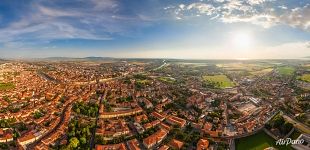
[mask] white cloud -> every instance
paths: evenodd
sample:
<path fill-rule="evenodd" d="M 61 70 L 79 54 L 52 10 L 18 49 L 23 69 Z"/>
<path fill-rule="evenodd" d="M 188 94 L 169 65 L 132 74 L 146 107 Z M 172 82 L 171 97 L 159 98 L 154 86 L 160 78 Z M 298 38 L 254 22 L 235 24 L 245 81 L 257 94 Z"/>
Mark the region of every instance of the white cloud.
<path fill-rule="evenodd" d="M 214 0 L 215 2 L 222 3 L 226 1 L 227 0 Z"/>
<path fill-rule="evenodd" d="M 261 4 L 268 1 L 273 1 L 271 0 L 248 0 L 248 3 L 251 5 L 256 5 Z"/>
<path fill-rule="evenodd" d="M 288 9 L 287 6 L 281 5 L 282 6 L 277 6 L 280 8 L 285 10 Z"/>
<path fill-rule="evenodd" d="M 222 8 L 225 9 L 229 10 L 230 11 L 238 9 L 241 5 L 242 7 L 243 2 L 240 0 L 230 0 L 232 1 L 228 1 L 228 2 L 224 4 Z"/>
<path fill-rule="evenodd" d="M 184 4 L 180 4 L 179 7 L 179 8 L 183 10 L 185 7 L 185 5 Z"/>
<path fill-rule="evenodd" d="M 75 17 L 82 16 L 83 14 L 79 12 L 70 11 L 66 11 L 58 9 L 49 8 L 42 5 L 37 5 L 36 7 L 39 11 L 39 13 L 46 16 L 55 17 Z"/>
<path fill-rule="evenodd" d="M 187 6 L 187 10 L 191 10 L 195 9 L 196 10 L 201 14 L 211 15 L 215 13 L 216 10 L 215 7 L 211 6 L 213 5 L 202 3 L 194 3 L 192 4 L 191 4 Z"/>
<path fill-rule="evenodd" d="M 310 31 L 310 4 L 292 9 L 288 9 L 285 5 L 277 5 L 276 0 L 228 0 L 230 1 L 222 0 L 214 0 L 214 3 L 210 2 L 211 1 L 203 2 L 192 3 L 185 6 L 182 3 L 182 9 L 179 8 L 175 10 L 176 18 L 184 18 L 192 16 L 200 16 L 204 15 L 211 16 L 210 20 L 211 19 L 218 19 L 226 23 L 245 22 L 261 26 L 265 28 L 280 24 L 285 24 L 294 27 L 300 28 L 307 31 Z M 176 9 L 171 7 L 170 9 Z M 183 8 L 186 7 L 186 9 Z"/>
<path fill-rule="evenodd" d="M 22 47 L 22 42 L 25 45 L 45 42 L 60 39 L 78 39 L 101 40 L 108 40 L 112 39 L 111 34 L 124 35 L 131 31 L 127 29 L 135 26 L 142 27 L 144 22 L 148 22 L 153 21 L 151 17 L 143 14 L 127 15 L 122 15 L 116 12 L 121 8 L 118 2 L 113 0 L 92 0 L 90 1 L 80 1 L 82 5 L 71 5 L 68 7 L 62 7 L 56 3 L 60 2 L 62 1 L 35 1 L 28 5 L 29 10 L 19 16 L 19 20 L 12 22 L 5 27 L 0 28 L 0 43 L 9 46 Z"/>
<path fill-rule="evenodd" d="M 113 0 L 91 0 L 92 4 L 93 3 L 95 11 L 96 10 L 102 11 L 111 10 L 118 10 L 115 8 L 117 8 L 119 4 L 118 3 L 117 1 Z"/>
<path fill-rule="evenodd" d="M 303 7 L 299 7 L 295 8 L 288 12 L 280 16 L 280 19 L 282 23 L 287 24 L 291 26 L 301 28 L 305 30 L 310 31 L 310 4 L 307 5 Z"/>
<path fill-rule="evenodd" d="M 265 14 L 266 15 L 262 14 L 263 15 L 255 15 L 247 17 L 233 16 L 224 16 L 220 19 L 224 22 L 229 23 L 242 22 L 246 22 L 254 24 L 259 25 L 265 28 L 268 28 L 274 25 L 278 22 L 278 18 L 274 16 Z"/>

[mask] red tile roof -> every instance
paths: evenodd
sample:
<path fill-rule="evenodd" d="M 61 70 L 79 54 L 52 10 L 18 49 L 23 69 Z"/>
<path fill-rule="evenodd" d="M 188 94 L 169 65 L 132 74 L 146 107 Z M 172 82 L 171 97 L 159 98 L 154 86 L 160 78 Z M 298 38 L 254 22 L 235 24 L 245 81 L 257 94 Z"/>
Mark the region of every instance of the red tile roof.
<path fill-rule="evenodd" d="M 124 143 L 119 143 L 121 144 L 117 144 L 105 145 L 96 145 L 95 148 L 97 150 L 127 150 L 127 149 Z"/>
<path fill-rule="evenodd" d="M 184 144 L 184 143 L 178 140 L 174 139 L 173 139 L 169 142 L 169 146 L 170 146 L 175 149 L 181 149 Z"/>
<path fill-rule="evenodd" d="M 206 150 L 209 146 L 209 141 L 206 139 L 200 139 L 197 144 L 197 150 Z"/>

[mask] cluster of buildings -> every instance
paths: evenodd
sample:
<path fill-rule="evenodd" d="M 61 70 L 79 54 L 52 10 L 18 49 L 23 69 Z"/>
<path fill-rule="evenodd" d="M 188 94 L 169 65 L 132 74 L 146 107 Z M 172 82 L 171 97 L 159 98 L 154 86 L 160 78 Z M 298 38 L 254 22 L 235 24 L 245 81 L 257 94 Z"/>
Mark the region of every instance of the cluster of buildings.
<path fill-rule="evenodd" d="M 96 131 L 96 134 L 102 136 L 109 143 L 113 143 L 113 139 L 119 139 L 119 137 L 124 137 L 132 139 L 130 140 L 113 144 L 98 144 L 95 146 L 97 150 L 104 149 L 128 149 L 132 150 L 147 149 L 179 149 L 184 146 L 184 142 L 174 138 L 168 141 L 168 143 L 162 143 L 168 136 L 174 126 L 178 128 L 184 129 L 188 122 L 186 119 L 180 117 L 165 107 L 173 102 L 173 96 L 171 96 L 172 99 L 168 98 L 171 89 L 166 85 L 153 79 L 149 79 L 152 84 L 146 87 L 142 90 L 137 90 L 134 86 L 135 80 L 125 83 L 120 80 L 106 82 L 104 86 L 105 90 L 103 98 L 104 102 L 100 105 L 99 114 L 99 122 L 98 120 L 99 127 Z M 205 145 L 204 150 L 210 145 Z M 122 102 L 118 100 L 122 98 Z M 154 131 L 149 134 L 151 130 Z M 141 136 L 144 138 L 137 138 Z M 110 109 L 107 107 L 113 107 Z"/>
<path fill-rule="evenodd" d="M 13 121 L 15 125 L 10 125 L 8 128 L 0 129 L 0 137 L 1 141 L 11 142 L 13 140 L 13 127 L 17 128 L 14 131 L 19 136 L 16 141 L 17 145 L 20 149 L 25 149 L 28 147 L 32 147 L 32 149 L 46 149 L 58 139 L 61 137 L 65 136 L 71 116 L 71 104 L 75 101 L 87 98 L 95 92 L 93 87 L 83 87 L 73 84 L 63 84 L 55 83 L 52 79 L 60 77 L 55 74 L 55 77 L 50 78 L 37 72 L 37 70 L 43 69 L 42 66 L 31 64 L 17 63 L 15 64 L 9 64 L 3 67 L 6 72 L 19 72 L 5 78 L 5 81 L 14 84 L 14 88 L 12 89 L 0 91 L 0 109 L 6 111 L 0 112 L 0 120 Z"/>
<path fill-rule="evenodd" d="M 158 149 L 162 150 L 187 148 L 201 150 L 212 147 L 210 139 L 217 142 L 225 142 L 229 139 L 245 136 L 263 128 L 265 124 L 278 111 L 274 106 L 285 104 L 291 97 L 292 89 L 287 88 L 287 84 L 277 80 L 269 82 L 263 80 L 251 81 L 242 81 L 237 87 L 215 91 L 209 91 L 201 87 L 200 80 L 192 76 L 182 84 L 178 85 L 159 80 L 162 74 L 154 72 L 145 73 L 145 64 L 129 63 L 125 61 L 113 63 L 99 63 L 91 62 L 78 64 L 73 62 L 59 63 L 10 63 L 0 66 L 0 81 L 14 84 L 14 88 L 7 90 L 0 90 L 0 120 L 13 121 L 12 125 L 0 128 L 0 143 L 6 143 L 14 141 L 13 136 L 15 132 L 21 135 L 15 139 L 19 149 L 27 149 L 45 150 L 57 143 L 67 145 L 69 140 L 67 136 L 69 123 L 72 118 L 77 116 L 86 120 L 96 120 L 94 137 L 103 137 L 104 142 L 95 144 L 95 150 L 118 149 L 123 150 Z M 90 117 L 76 112 L 72 112 L 72 105 L 78 101 L 93 103 L 99 106 L 98 115 Z M 198 132 L 199 139 L 190 143 L 179 137 L 175 137 L 175 129 L 188 134 Z M 263 98 L 258 95 L 267 91 L 269 95 Z M 276 96 L 282 97 L 282 100 L 275 100 Z M 265 89 L 254 94 L 256 89 Z M 13 126 L 20 123 L 22 127 Z M 141 72 L 142 76 L 134 76 Z M 181 68 L 171 68 L 175 71 Z"/>
<path fill-rule="evenodd" d="M 100 127 L 96 130 L 96 134 L 101 135 L 107 137 L 118 137 L 120 136 L 129 134 L 131 132 L 128 127 L 125 120 L 121 119 L 113 120 L 104 120 L 100 119 L 98 125 Z"/>
<path fill-rule="evenodd" d="M 3 128 L 4 129 L 0 128 L 0 143 L 6 143 L 14 141 L 13 140 L 13 131 L 11 129 Z"/>

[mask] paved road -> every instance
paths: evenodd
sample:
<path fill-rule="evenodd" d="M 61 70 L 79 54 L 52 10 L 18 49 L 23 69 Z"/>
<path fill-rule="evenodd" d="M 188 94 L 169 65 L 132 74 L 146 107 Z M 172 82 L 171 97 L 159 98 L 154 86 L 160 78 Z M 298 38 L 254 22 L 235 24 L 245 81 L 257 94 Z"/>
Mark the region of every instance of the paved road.
<path fill-rule="evenodd" d="M 114 80 L 117 79 L 119 79 L 123 77 L 124 76 L 119 76 L 117 77 L 111 78 L 107 78 L 99 79 L 100 84 L 101 83 Z M 93 81 L 85 82 L 74 82 L 75 85 L 83 85 L 94 84 L 98 81 L 94 80 Z"/>
<path fill-rule="evenodd" d="M 293 119 L 290 117 L 284 114 L 283 116 L 285 120 L 286 120 L 291 123 L 297 128 L 303 132 L 306 132 L 304 133 L 310 134 L 310 128 L 303 124 L 304 123 L 299 122 L 294 119 Z"/>
<path fill-rule="evenodd" d="M 99 108 L 96 115 L 95 128 L 93 129 L 91 138 L 90 143 L 90 149 L 93 149 L 95 142 L 95 137 L 98 123 L 99 117 L 99 111 L 102 104 L 102 102 L 105 98 L 106 100 L 106 94 L 107 92 L 105 88 L 105 92 L 104 90 L 105 94 L 104 95 L 100 95 Z"/>
<path fill-rule="evenodd" d="M 60 81 L 56 79 L 41 71 L 37 71 L 37 75 L 38 75 L 44 79 L 51 82 L 58 84 L 60 83 Z"/>

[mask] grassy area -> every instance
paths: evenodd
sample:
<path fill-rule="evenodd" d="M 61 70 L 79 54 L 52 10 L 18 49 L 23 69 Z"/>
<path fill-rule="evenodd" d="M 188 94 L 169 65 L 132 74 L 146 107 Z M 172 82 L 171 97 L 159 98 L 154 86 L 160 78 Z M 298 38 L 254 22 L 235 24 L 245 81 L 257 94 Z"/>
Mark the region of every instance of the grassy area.
<path fill-rule="evenodd" d="M 247 71 L 252 72 L 261 70 L 272 67 L 272 65 L 268 64 L 264 64 L 254 63 L 250 64 L 246 63 L 227 63 L 225 64 L 216 64 L 216 66 L 223 69 L 227 71 Z"/>
<path fill-rule="evenodd" d="M 310 74 L 304 74 L 301 76 L 297 77 L 298 79 L 303 81 L 310 82 Z"/>
<path fill-rule="evenodd" d="M 278 146 L 276 145 L 276 141 L 271 137 L 264 132 L 262 131 L 251 136 L 238 139 L 237 138 L 235 142 L 236 144 L 236 150 L 262 150 L 269 147 L 274 147 L 278 149 L 285 150 L 291 150 L 293 149 L 289 146 Z"/>
<path fill-rule="evenodd" d="M 250 72 L 250 74 L 259 76 L 262 75 L 266 74 L 272 71 L 274 69 L 270 68 L 266 68 L 268 69 L 265 69 L 257 71 Z"/>
<path fill-rule="evenodd" d="M 150 81 L 148 80 L 141 80 L 139 78 L 136 82 L 140 84 L 149 84 Z"/>
<path fill-rule="evenodd" d="M 278 72 L 282 75 L 287 75 L 288 76 L 293 75 L 294 71 L 295 73 L 295 68 L 286 66 L 285 67 L 281 67 L 277 68 Z"/>
<path fill-rule="evenodd" d="M 170 83 L 174 83 L 177 81 L 173 78 L 169 77 L 159 77 L 159 80 L 165 82 Z"/>
<path fill-rule="evenodd" d="M 12 83 L 0 83 L 0 90 L 7 90 L 12 89 L 16 86 Z"/>
<path fill-rule="evenodd" d="M 150 84 L 150 80 L 146 79 L 136 79 L 135 85 L 137 89 L 141 89 Z"/>
<path fill-rule="evenodd" d="M 211 83 L 215 85 L 215 87 L 220 88 L 224 88 L 231 87 L 235 86 L 235 83 L 230 80 L 226 75 L 214 75 L 212 76 L 203 76 L 204 81 Z"/>

